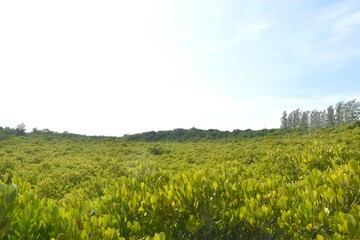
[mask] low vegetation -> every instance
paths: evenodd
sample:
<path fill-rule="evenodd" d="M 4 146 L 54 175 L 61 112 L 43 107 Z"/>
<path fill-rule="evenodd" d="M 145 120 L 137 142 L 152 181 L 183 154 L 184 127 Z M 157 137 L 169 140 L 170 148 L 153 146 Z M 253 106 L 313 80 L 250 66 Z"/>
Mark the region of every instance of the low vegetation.
<path fill-rule="evenodd" d="M 204 131 L 195 129 L 145 133 L 121 138 L 92 137 L 34 129 L 31 133 L 25 133 L 23 124 L 16 129 L 0 128 L 0 239 L 205 239 L 359 239 L 360 233 L 360 120 L 348 124 L 324 129 L 288 129 L 224 132 L 213 130 Z"/>

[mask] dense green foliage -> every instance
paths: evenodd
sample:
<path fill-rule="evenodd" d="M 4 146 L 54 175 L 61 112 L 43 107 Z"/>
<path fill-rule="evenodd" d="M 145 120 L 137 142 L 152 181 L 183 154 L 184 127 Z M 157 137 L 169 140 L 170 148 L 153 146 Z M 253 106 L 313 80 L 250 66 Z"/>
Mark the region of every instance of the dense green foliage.
<path fill-rule="evenodd" d="M 228 136 L 220 138 L 189 138 L 197 141 L 159 141 L 155 142 L 131 141 L 127 138 L 88 137 L 66 133 L 60 134 L 44 131 L 34 131 L 29 134 L 7 134 L 0 143 L 0 239 L 120 239 L 317 239 L 360 239 L 360 122 L 354 122 L 343 126 L 312 131 L 268 130 L 267 134 L 248 137 Z"/>
<path fill-rule="evenodd" d="M 123 138 L 127 140 L 134 141 L 144 141 L 148 142 L 165 141 L 188 141 L 211 140 L 217 140 L 221 139 L 226 140 L 242 139 L 258 137 L 265 136 L 273 136 L 280 135 L 297 132 L 304 132 L 304 129 L 273 129 L 251 130 L 252 129 L 241 130 L 237 129 L 232 131 L 222 131 L 215 129 L 204 130 L 200 129 L 192 128 L 190 129 L 177 129 L 165 131 L 153 131 L 130 135 L 125 135 Z"/>

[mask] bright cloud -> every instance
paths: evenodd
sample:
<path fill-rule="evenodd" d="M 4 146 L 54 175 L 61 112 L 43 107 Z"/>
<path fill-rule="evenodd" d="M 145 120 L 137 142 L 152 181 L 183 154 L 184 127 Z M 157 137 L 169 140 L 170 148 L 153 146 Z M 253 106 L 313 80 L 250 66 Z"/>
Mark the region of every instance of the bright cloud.
<path fill-rule="evenodd" d="M 359 61 L 360 47 L 358 39 L 360 35 L 360 4 L 356 1 L 347 1 L 310 6 L 302 1 L 285 2 L 281 1 L 189 1 L 142 0 L 130 1 L 65 1 L 58 2 L 40 1 L 0 2 L 0 74 L 2 111 L 0 126 L 15 126 L 22 121 L 30 128 L 35 127 L 89 134 L 120 135 L 127 133 L 183 127 L 216 128 L 226 130 L 251 128 L 256 129 L 277 127 L 282 111 L 304 106 L 317 108 L 336 99 L 326 100 L 330 96 L 340 97 L 336 101 L 359 95 L 356 86 L 360 73 L 355 63 Z"/>

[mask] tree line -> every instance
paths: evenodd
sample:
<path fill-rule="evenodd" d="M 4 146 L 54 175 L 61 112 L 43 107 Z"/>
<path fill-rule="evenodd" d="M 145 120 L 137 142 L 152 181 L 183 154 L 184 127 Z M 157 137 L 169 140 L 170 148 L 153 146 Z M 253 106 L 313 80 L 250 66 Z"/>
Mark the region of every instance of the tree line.
<path fill-rule="evenodd" d="M 320 111 L 315 109 L 311 111 L 307 110 L 303 111 L 299 109 L 294 110 L 288 114 L 285 110 L 283 113 L 281 119 L 281 123 L 280 128 L 284 129 L 291 128 L 315 129 L 338 126 L 347 123 L 355 121 L 360 119 L 360 103 L 355 99 L 347 102 L 340 101 L 334 106 L 330 106 L 325 110 Z"/>
<path fill-rule="evenodd" d="M 112 139 L 116 137 L 98 136 L 89 136 L 80 134 L 70 133 L 67 131 L 65 131 L 61 133 L 47 129 L 37 129 L 36 127 L 32 129 L 32 131 L 27 132 L 26 129 L 26 125 L 23 123 L 19 123 L 15 128 L 5 127 L 0 126 L 0 141 L 9 139 L 9 138 L 17 136 L 18 138 L 19 136 L 26 137 L 44 137 L 48 140 L 52 140 L 58 138 L 65 138 L 72 139 L 76 138 L 81 139 L 100 139 L 98 140 L 107 139 Z"/>
<path fill-rule="evenodd" d="M 265 129 L 257 131 L 249 129 L 244 130 L 240 130 L 236 129 L 231 132 L 229 131 L 223 131 L 215 129 L 210 129 L 206 130 L 198 129 L 193 127 L 189 129 L 177 128 L 173 130 L 159 131 L 152 131 L 135 134 L 127 135 L 124 136 L 125 139 L 131 141 L 144 141 L 148 142 L 163 141 L 197 141 L 203 139 L 213 140 L 220 139 L 235 137 L 248 138 L 259 136 L 263 136 L 273 131 Z"/>
<path fill-rule="evenodd" d="M 126 134 L 122 137 L 100 136 L 90 136 L 66 132 L 61 133 L 47 129 L 41 129 L 33 128 L 32 131 L 26 132 L 25 124 L 21 123 L 16 128 L 2 127 L 0 125 L 0 141 L 9 139 L 9 138 L 17 136 L 28 137 L 43 137 L 47 140 L 62 139 L 66 138 L 69 139 L 80 139 L 85 140 L 96 139 L 100 140 L 111 139 L 123 139 L 129 141 L 142 141 L 146 142 L 169 141 L 181 141 L 179 142 L 188 141 L 213 140 L 224 139 L 243 139 L 268 136 L 283 135 L 289 133 L 302 131 L 302 129 L 268 129 L 254 130 L 248 129 L 242 130 L 236 129 L 232 131 L 223 131 L 216 129 L 207 129 L 209 130 L 198 129 L 194 127 L 189 129 L 177 128 L 172 130 L 158 131 L 152 131 L 134 134 Z"/>
<path fill-rule="evenodd" d="M 158 141 L 197 141 L 201 139 L 206 139 L 211 140 L 231 138 L 250 138 L 269 135 L 280 135 L 288 133 L 290 131 L 300 131 L 310 129 L 315 129 L 338 126 L 343 124 L 352 122 L 360 119 L 360 103 L 356 99 L 346 102 L 340 101 L 334 106 L 330 106 L 325 110 L 320 111 L 315 109 L 311 111 L 303 111 L 298 108 L 288 114 L 285 110 L 282 115 L 280 129 L 271 129 L 253 130 L 249 129 L 243 130 L 236 129 L 232 131 L 223 131 L 215 129 L 202 130 L 196 128 L 186 129 L 178 128 L 173 130 L 163 131 L 152 131 L 129 135 L 127 134 L 120 138 L 131 141 L 147 141 L 151 142 Z M 16 128 L 0 127 L 0 141 L 5 140 L 13 136 L 45 136 L 49 139 L 58 138 L 78 138 L 87 139 L 91 138 L 102 139 L 116 138 L 117 137 L 94 136 L 89 136 L 71 133 L 66 131 L 62 133 L 51 131 L 47 129 L 41 130 L 34 128 L 31 132 L 27 133 L 25 123 L 19 123 Z"/>

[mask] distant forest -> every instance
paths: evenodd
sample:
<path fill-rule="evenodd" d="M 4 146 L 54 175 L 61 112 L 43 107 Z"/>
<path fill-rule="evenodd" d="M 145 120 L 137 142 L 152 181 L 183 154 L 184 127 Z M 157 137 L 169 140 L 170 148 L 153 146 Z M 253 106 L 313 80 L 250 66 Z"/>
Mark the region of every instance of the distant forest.
<path fill-rule="evenodd" d="M 232 131 L 223 131 L 215 129 L 204 130 L 195 128 L 187 129 L 178 128 L 173 130 L 161 131 L 152 131 L 135 134 L 125 135 L 122 137 L 89 136 L 66 132 L 60 133 L 52 131 L 47 129 L 41 130 L 35 128 L 30 132 L 26 132 L 25 124 L 21 123 L 16 128 L 0 127 L 0 141 L 5 140 L 13 136 L 33 137 L 42 136 L 49 140 L 62 138 L 93 139 L 122 139 L 130 141 L 143 141 L 147 142 L 166 141 L 197 141 L 205 139 L 212 140 L 234 138 L 250 138 L 268 135 L 282 135 L 289 132 L 295 132 L 303 130 L 301 129 L 273 129 L 251 130 L 252 129 L 241 130 L 237 129 Z"/>
<path fill-rule="evenodd" d="M 198 141 L 204 139 L 212 140 L 221 139 L 238 139 L 251 138 L 269 135 L 283 135 L 289 133 L 303 132 L 304 131 L 337 126 L 354 121 L 359 120 L 360 116 L 360 103 L 355 99 L 347 102 L 341 101 L 334 106 L 330 106 L 325 110 L 321 111 L 317 110 L 308 111 L 304 111 L 297 109 L 288 114 L 285 110 L 282 116 L 280 129 L 271 129 L 253 130 L 249 129 L 243 130 L 223 131 L 215 129 L 204 130 L 195 128 L 186 129 L 178 128 L 173 130 L 161 131 L 152 131 L 128 135 L 121 137 L 88 136 L 66 132 L 60 133 L 46 129 L 42 130 L 35 128 L 30 132 L 26 132 L 25 124 L 21 122 L 16 128 L 0 127 L 0 141 L 5 140 L 13 136 L 27 136 L 32 137 L 41 136 L 45 136 L 48 140 L 60 138 L 103 139 L 116 138 L 131 141 L 143 141 L 147 142 L 166 141 Z M 360 125 L 360 120 L 355 124 Z"/>
<path fill-rule="evenodd" d="M 347 102 L 340 101 L 334 106 L 330 106 L 325 110 L 320 111 L 318 110 L 307 111 L 303 111 L 299 109 L 294 110 L 288 114 L 284 111 L 281 118 L 281 123 L 280 128 L 284 129 L 291 128 L 314 129 L 318 129 L 322 128 L 338 126 L 343 124 L 359 120 L 360 116 L 360 103 L 355 99 Z"/>

